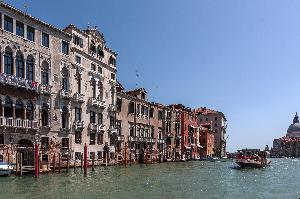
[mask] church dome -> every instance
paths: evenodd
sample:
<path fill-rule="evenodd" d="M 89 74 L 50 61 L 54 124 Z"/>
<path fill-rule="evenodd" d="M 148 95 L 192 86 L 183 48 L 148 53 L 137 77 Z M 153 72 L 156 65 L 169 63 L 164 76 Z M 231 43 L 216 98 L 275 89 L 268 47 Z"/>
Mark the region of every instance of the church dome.
<path fill-rule="evenodd" d="M 299 119 L 297 113 L 296 114 L 293 120 L 293 124 L 290 125 L 287 131 L 287 137 L 298 137 L 296 138 L 300 137 L 300 126 Z"/>

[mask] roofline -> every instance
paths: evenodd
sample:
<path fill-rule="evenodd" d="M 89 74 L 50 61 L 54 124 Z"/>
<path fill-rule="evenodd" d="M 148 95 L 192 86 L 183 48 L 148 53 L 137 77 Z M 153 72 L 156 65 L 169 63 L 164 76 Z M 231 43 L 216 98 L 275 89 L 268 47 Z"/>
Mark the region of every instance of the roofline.
<path fill-rule="evenodd" d="M 26 13 L 8 4 L 3 2 L 4 1 L 0 1 L 0 6 L 5 7 L 3 8 L 10 9 L 12 11 L 25 16 L 26 17 L 30 18 L 32 20 L 41 24 L 58 32 L 65 35 L 65 36 L 70 37 L 71 37 L 71 35 L 56 27 L 41 20 Z"/>

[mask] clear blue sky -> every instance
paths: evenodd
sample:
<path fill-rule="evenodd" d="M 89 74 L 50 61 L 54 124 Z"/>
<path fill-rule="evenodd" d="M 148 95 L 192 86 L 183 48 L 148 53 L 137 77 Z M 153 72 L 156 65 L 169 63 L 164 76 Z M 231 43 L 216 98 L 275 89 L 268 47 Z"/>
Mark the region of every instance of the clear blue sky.
<path fill-rule="evenodd" d="M 300 111 L 300 0 L 253 0 L 249 1 L 233 0 L 171 0 L 167 1 L 157 0 L 146 1 L 136 0 L 81 1 L 77 0 L 70 1 L 54 0 L 48 1 L 10 0 L 6 2 L 22 10 L 25 2 L 29 4 L 28 13 L 60 28 L 64 27 L 71 23 L 81 28 L 85 28 L 89 22 L 92 26 L 96 25 L 104 33 L 108 46 L 118 52 L 118 78 L 127 89 L 135 88 L 137 84 L 146 88 L 150 95 L 151 99 L 165 104 L 176 103 L 183 103 L 191 107 L 206 106 L 224 112 L 228 120 L 228 150 L 232 151 L 244 147 L 253 147 L 262 148 L 267 144 L 271 145 L 274 138 L 284 135 L 296 111 Z M 135 70 L 138 70 L 139 78 L 135 77 Z"/>

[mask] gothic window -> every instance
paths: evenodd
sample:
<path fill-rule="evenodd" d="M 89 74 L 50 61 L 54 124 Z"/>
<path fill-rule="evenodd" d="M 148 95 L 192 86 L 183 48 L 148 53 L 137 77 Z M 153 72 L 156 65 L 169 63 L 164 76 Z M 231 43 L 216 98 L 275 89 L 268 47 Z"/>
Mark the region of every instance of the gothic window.
<path fill-rule="evenodd" d="M 34 111 L 33 105 L 31 101 L 28 101 L 26 105 L 26 119 L 31 120 L 33 120 L 34 116 L 33 113 L 33 109 Z"/>
<path fill-rule="evenodd" d="M 4 117 L 13 117 L 13 105 L 12 101 L 10 97 L 6 96 L 4 103 Z"/>
<path fill-rule="evenodd" d="M 26 79 L 31 80 L 33 80 L 34 68 L 34 60 L 32 56 L 28 56 L 27 58 L 26 65 Z"/>
<path fill-rule="evenodd" d="M 21 100 L 22 99 L 18 99 L 16 102 L 15 107 L 15 114 L 16 118 L 23 118 L 23 114 L 24 110 L 23 108 L 23 104 Z"/>
<path fill-rule="evenodd" d="M 24 62 L 23 55 L 21 53 L 17 53 L 16 58 L 16 76 L 19 77 L 24 78 Z"/>
<path fill-rule="evenodd" d="M 64 128 L 68 129 L 68 115 L 69 111 L 67 107 L 65 105 L 62 109 L 62 118 L 61 116 L 62 124 L 62 128 Z"/>
<path fill-rule="evenodd" d="M 48 126 L 49 120 L 49 108 L 47 104 L 45 103 L 43 103 L 41 110 L 41 116 L 42 122 L 42 126 Z"/>
<path fill-rule="evenodd" d="M 44 85 L 49 85 L 49 68 L 48 63 L 44 61 L 42 64 L 41 77 L 43 86 Z"/>
<path fill-rule="evenodd" d="M 10 49 L 6 49 L 5 51 L 4 58 L 4 73 L 8 74 L 9 75 L 13 75 L 13 62 L 12 51 Z"/>

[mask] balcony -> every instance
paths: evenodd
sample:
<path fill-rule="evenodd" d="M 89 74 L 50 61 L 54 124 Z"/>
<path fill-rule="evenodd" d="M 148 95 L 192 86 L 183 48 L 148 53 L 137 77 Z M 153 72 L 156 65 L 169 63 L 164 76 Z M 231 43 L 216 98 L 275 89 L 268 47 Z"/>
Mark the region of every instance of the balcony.
<path fill-rule="evenodd" d="M 97 132 L 98 130 L 98 124 L 94 123 L 90 123 L 88 127 L 90 131 L 92 131 Z"/>
<path fill-rule="evenodd" d="M 117 141 L 119 142 L 123 142 L 124 140 L 124 135 L 117 135 Z"/>
<path fill-rule="evenodd" d="M 173 133 L 169 132 L 167 132 L 166 135 L 166 137 L 172 138 L 174 135 Z"/>
<path fill-rule="evenodd" d="M 137 137 L 135 136 L 129 136 L 128 139 L 130 142 L 136 142 L 137 141 Z"/>
<path fill-rule="evenodd" d="M 109 132 L 112 136 L 113 135 L 117 134 L 117 128 L 113 127 L 109 127 Z"/>
<path fill-rule="evenodd" d="M 25 79 L 20 77 L 17 77 L 13 75 L 9 75 L 5 73 L 1 73 L 0 76 L 0 83 L 6 85 L 12 86 L 16 88 L 24 88 L 24 89 L 33 91 L 37 92 L 38 90 L 38 83 L 34 81 Z"/>
<path fill-rule="evenodd" d="M 74 121 L 73 126 L 74 126 L 74 130 L 77 131 L 81 131 L 84 127 L 84 122 L 82 121 Z"/>
<path fill-rule="evenodd" d="M 99 124 L 98 127 L 98 131 L 100 132 L 105 130 L 104 127 L 106 127 L 102 124 Z"/>
<path fill-rule="evenodd" d="M 155 143 L 155 138 L 150 138 L 150 143 Z"/>
<path fill-rule="evenodd" d="M 97 71 L 90 71 L 87 73 L 91 76 L 92 76 L 93 79 L 98 80 L 103 79 L 103 75 Z"/>
<path fill-rule="evenodd" d="M 60 128 L 60 132 L 69 133 L 71 131 L 70 127 L 66 126 L 68 127 Z"/>
<path fill-rule="evenodd" d="M 109 104 L 108 111 L 114 112 L 117 111 L 117 106 L 113 104 Z"/>
<path fill-rule="evenodd" d="M 160 144 L 164 144 L 165 143 L 164 139 L 159 139 L 156 141 Z"/>
<path fill-rule="evenodd" d="M 75 94 L 74 92 L 73 99 L 74 102 L 83 103 L 84 101 L 84 94 L 83 94 L 76 92 Z"/>
<path fill-rule="evenodd" d="M 60 93 L 61 98 L 68 99 L 69 99 L 73 96 L 71 96 L 71 91 L 70 90 L 66 90 L 62 89 L 61 88 Z"/>
<path fill-rule="evenodd" d="M 41 94 L 50 95 L 51 94 L 51 90 L 52 86 L 48 85 L 46 85 L 40 84 L 39 87 L 39 91 Z"/>
<path fill-rule="evenodd" d="M 88 103 L 91 107 L 92 106 L 104 109 L 105 107 L 105 101 L 102 101 L 96 98 L 92 97 L 90 99 L 89 97 Z"/>
<path fill-rule="evenodd" d="M 0 117 L 0 126 L 16 128 L 29 129 L 38 129 L 38 123 L 37 121 L 25 120 L 17 118 L 17 119 L 10 118 Z"/>

